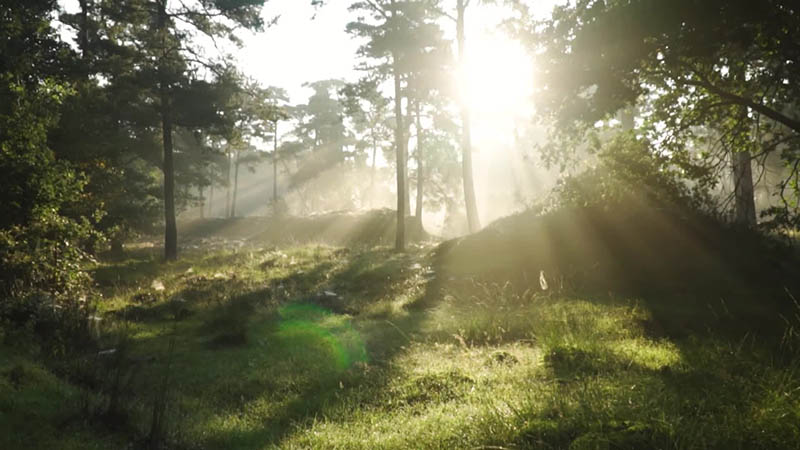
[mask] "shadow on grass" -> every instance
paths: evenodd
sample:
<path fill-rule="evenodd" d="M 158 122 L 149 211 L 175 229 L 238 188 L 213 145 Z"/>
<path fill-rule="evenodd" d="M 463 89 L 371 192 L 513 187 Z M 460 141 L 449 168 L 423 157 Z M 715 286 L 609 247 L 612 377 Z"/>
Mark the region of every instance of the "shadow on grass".
<path fill-rule="evenodd" d="M 514 443 L 524 448 L 614 448 L 637 449 L 666 448 L 735 448 L 794 449 L 800 433 L 795 425 L 800 417 L 796 402 L 784 394 L 797 386 L 791 375 L 798 367 L 772 366 L 768 355 L 752 355 L 762 349 L 749 343 L 733 348 L 722 342 L 691 343 L 681 340 L 678 344 L 679 359 L 671 364 L 654 367 L 599 349 L 554 348 L 545 355 L 544 364 L 556 379 L 518 412 L 524 425 Z"/>
<path fill-rule="evenodd" d="M 356 408 L 373 403 L 376 397 L 381 397 L 394 373 L 390 363 L 408 341 L 408 336 L 418 330 L 425 316 L 420 313 L 370 321 L 368 325 L 354 326 L 349 317 L 331 311 L 358 315 L 368 307 L 371 300 L 382 300 L 402 292 L 411 278 L 419 274 L 410 268 L 419 255 L 399 255 L 383 249 L 376 249 L 351 255 L 346 265 L 330 277 L 327 287 L 336 290 L 337 297 L 326 302 L 317 296 L 299 299 L 280 307 L 272 320 L 259 326 L 270 330 L 269 345 L 273 364 L 281 364 L 284 370 L 274 375 L 277 382 L 263 385 L 262 395 L 268 393 L 280 406 L 267 420 L 212 437 L 204 444 L 211 448 L 246 448 L 276 446 L 297 429 L 314 421 L 326 411 L 339 407 Z M 257 394 L 250 403 L 253 409 L 260 401 Z M 421 296 L 430 288 L 425 285 Z"/>
<path fill-rule="evenodd" d="M 218 280 L 192 276 L 169 300 L 150 305 L 136 305 L 116 314 L 138 324 L 145 331 L 135 341 L 136 352 L 155 357 L 155 361 L 143 370 L 135 388 L 141 399 L 147 399 L 158 380 L 164 378 L 168 360 L 172 379 L 173 424 L 176 430 L 175 445 L 192 445 L 201 440 L 204 448 L 249 448 L 277 445 L 299 425 L 311 421 L 327 408 L 342 402 L 368 403 L 382 390 L 392 373 L 389 363 L 419 326 L 424 317 L 423 312 L 393 316 L 388 313 L 378 318 L 362 317 L 376 301 L 390 301 L 413 285 L 417 293 L 407 303 L 419 297 L 432 304 L 430 290 L 436 283 L 425 284 L 422 253 L 398 254 L 383 248 L 362 251 L 338 251 L 334 253 L 339 260 L 321 258 L 311 265 L 266 282 L 249 283 L 241 279 Z M 141 418 L 148 415 L 146 400 L 138 407 Z M 171 338 L 174 350 L 172 356 L 167 356 Z M 145 432 L 146 422 L 143 418 L 140 427 Z M 360 318 L 354 325 L 353 316 Z"/>

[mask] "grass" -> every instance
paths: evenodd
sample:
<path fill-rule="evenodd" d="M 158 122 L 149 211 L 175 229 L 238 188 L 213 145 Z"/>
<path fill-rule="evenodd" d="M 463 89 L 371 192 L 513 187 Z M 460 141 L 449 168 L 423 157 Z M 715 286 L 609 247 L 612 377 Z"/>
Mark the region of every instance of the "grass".
<path fill-rule="evenodd" d="M 187 253 L 177 263 L 162 263 L 147 248 L 130 253 L 128 259 L 103 262 L 93 271 L 102 295 L 100 349 L 117 349 L 119 363 L 91 355 L 62 370 L 0 346 L 0 448 L 121 448 L 128 442 L 146 447 L 155 404 L 164 404 L 165 448 L 242 449 L 365 449 L 384 448 L 475 449 L 560 448 L 583 449 L 796 448 L 800 438 L 800 362 L 797 335 L 782 333 L 800 325 L 798 317 L 774 312 L 775 334 L 761 332 L 762 327 L 749 327 L 737 308 L 724 309 L 718 299 L 689 302 L 666 296 L 658 299 L 608 295 L 594 297 L 553 290 L 542 292 L 522 283 L 491 282 L 447 271 L 428 246 L 416 247 L 402 256 L 382 247 L 355 249 L 308 245 L 289 248 L 248 248 Z M 80 415 L 86 402 L 103 411 L 115 389 L 124 414 L 115 422 Z M 690 332 L 686 332 L 686 316 L 695 318 Z M 83 377 L 77 377 L 74 366 L 83 366 Z"/>

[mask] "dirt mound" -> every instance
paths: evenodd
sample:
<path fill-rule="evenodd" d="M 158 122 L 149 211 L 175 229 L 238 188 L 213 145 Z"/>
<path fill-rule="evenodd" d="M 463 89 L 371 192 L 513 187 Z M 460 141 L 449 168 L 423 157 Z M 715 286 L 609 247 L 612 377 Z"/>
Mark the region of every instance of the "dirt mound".
<path fill-rule="evenodd" d="M 701 288 L 712 288 L 717 292 L 767 287 L 781 289 L 793 280 L 797 272 L 797 259 L 789 247 L 753 231 L 734 228 L 706 215 L 674 209 L 627 206 L 614 208 L 605 207 L 567 208 L 544 215 L 527 212 L 501 219 L 477 234 L 443 243 L 437 252 L 438 264 L 452 277 L 468 277 L 517 282 L 522 285 L 554 288 L 567 287 L 590 292 L 619 292 L 637 294 L 660 292 L 696 292 Z"/>

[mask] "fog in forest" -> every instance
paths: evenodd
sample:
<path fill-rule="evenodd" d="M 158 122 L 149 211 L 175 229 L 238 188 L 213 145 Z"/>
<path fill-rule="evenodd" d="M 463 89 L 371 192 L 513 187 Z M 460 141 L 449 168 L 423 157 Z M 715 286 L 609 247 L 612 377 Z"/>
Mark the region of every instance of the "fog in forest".
<path fill-rule="evenodd" d="M 799 449 L 800 438 L 800 8 L 792 0 L 0 0 L 0 449 L 4 450 L 529 449 Z"/>

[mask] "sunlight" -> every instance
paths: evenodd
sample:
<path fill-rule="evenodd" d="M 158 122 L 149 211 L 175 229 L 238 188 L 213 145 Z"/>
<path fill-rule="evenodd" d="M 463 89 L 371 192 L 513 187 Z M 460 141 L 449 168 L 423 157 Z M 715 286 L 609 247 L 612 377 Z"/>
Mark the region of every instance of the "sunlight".
<path fill-rule="evenodd" d="M 485 32 L 468 41 L 466 61 L 458 76 L 461 94 L 467 98 L 472 116 L 473 141 L 477 151 L 492 151 L 500 146 L 512 143 L 514 139 L 514 131 L 518 121 L 529 118 L 531 114 L 531 96 L 533 89 L 533 71 L 531 59 L 520 43 L 500 33 L 489 33 Z"/>

